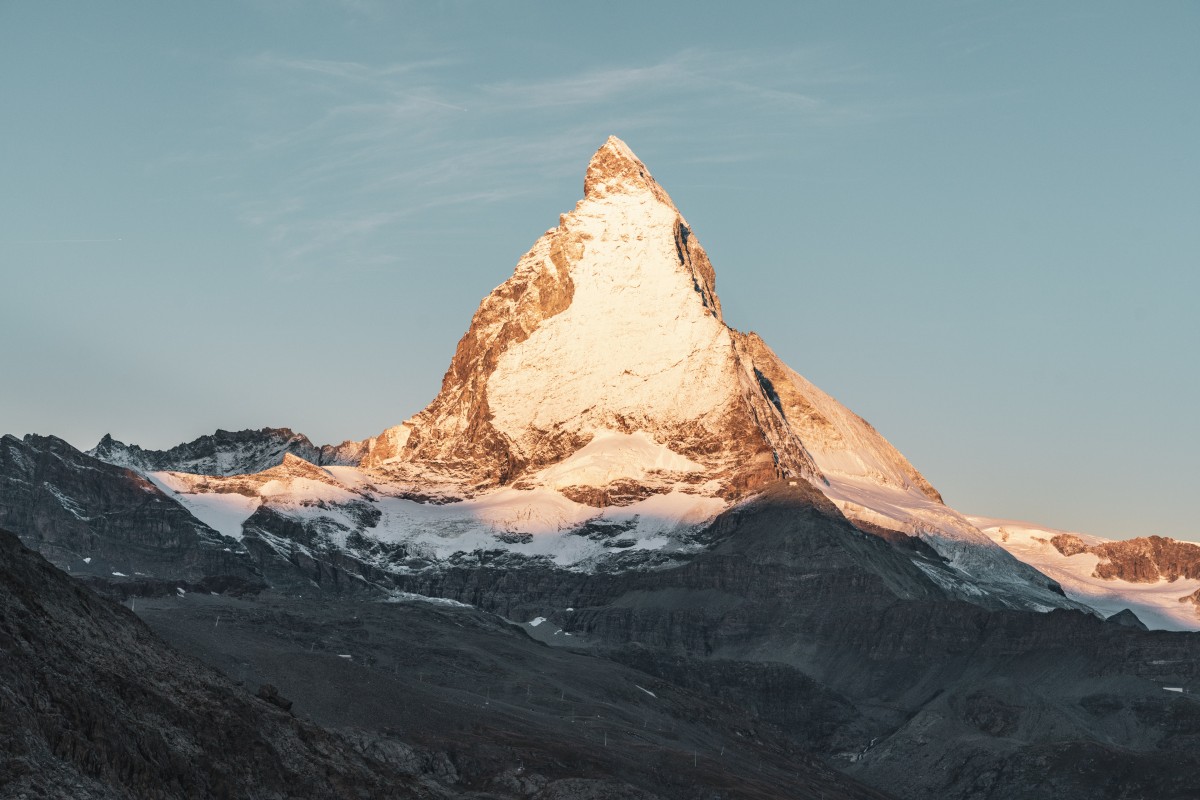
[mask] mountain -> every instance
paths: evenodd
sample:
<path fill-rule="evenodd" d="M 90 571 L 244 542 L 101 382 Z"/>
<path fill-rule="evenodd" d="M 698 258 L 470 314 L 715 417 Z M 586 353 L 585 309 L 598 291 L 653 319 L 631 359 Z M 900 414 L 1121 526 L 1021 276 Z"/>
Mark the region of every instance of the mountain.
<path fill-rule="evenodd" d="M 612 137 L 594 156 L 586 171 L 584 199 L 522 257 L 513 276 L 485 298 L 457 349 L 439 395 L 425 411 L 375 440 L 364 463 L 392 479 L 428 485 L 441 482 L 469 495 L 501 485 L 547 485 L 543 471 L 579 453 L 599 435 L 644 435 L 672 451 L 673 463 L 629 465 L 662 473 L 654 483 L 620 468 L 599 473 L 581 469 L 551 477 L 557 491 L 585 495 L 621 480 L 637 481 L 645 491 L 672 489 L 735 499 L 778 477 L 818 478 L 819 470 L 770 398 L 744 338 L 723 324 L 712 266 L 698 241 L 667 195 L 624 144 Z"/>
<path fill-rule="evenodd" d="M 289 453 L 316 464 L 350 464 L 359 462 L 364 454 L 362 443 L 346 441 L 339 445 L 316 446 L 305 436 L 286 428 L 264 428 L 232 432 L 221 430 L 166 450 L 147 450 L 135 445 L 126 445 L 107 434 L 87 454 L 111 464 L 128 467 L 142 472 L 175 471 L 206 475 L 230 475 L 258 472 L 277 465 Z"/>
<path fill-rule="evenodd" d="M 240 679 L 272 684 L 323 725 L 347 729 L 373 754 L 400 735 L 443 778 L 470 792 L 538 798 L 870 796 L 872 790 L 911 800 L 1116 800 L 1195 797 L 1200 748 L 1200 635 L 1145 630 L 1127 603 L 1102 614 L 1011 553 L 991 522 L 962 516 L 871 426 L 783 364 L 758 337 L 725 324 L 709 259 L 669 197 L 627 147 L 612 138 L 591 159 L 581 199 L 479 306 L 433 404 L 409 420 L 346 450 L 348 463 L 329 463 L 291 433 L 260 432 L 132 469 L 105 463 L 133 451 L 110 444 L 87 455 L 53 439 L 5 439 L 0 503 L 28 543 L 66 560 L 58 525 L 75 540 L 119 554 L 144 545 L 166 553 L 154 570 L 170 568 L 175 539 L 136 532 L 187 529 L 185 552 L 224 552 L 250 576 L 241 584 L 187 584 L 165 593 L 160 579 L 92 575 L 94 587 L 134 601 L 151 627 L 175 647 Z M 1185 589 L 1193 570 L 1186 551 L 1160 540 L 1113 548 L 1081 536 L 1047 539 L 1060 557 L 1130 582 L 1160 576 Z"/>
<path fill-rule="evenodd" d="M 1200 630 L 1200 545 L 1157 536 L 1115 541 L 1091 535 L 1051 529 L 1025 522 L 972 516 L 971 521 L 991 538 L 1018 558 L 1056 580 L 1069 597 L 1091 606 L 1107 616 L 1127 610 L 1151 628 L 1171 630 Z"/>
<path fill-rule="evenodd" d="M 155 455 L 106 441 L 92 453 L 101 459 L 134 464 L 211 526 L 233 537 L 256 514 L 256 529 L 277 553 L 294 552 L 283 529 L 304 529 L 302 548 L 340 550 L 385 571 L 435 566 L 482 551 L 502 551 L 521 561 L 547 560 L 570 569 L 620 569 L 666 563 L 699 550 L 696 534 L 718 514 L 780 480 L 814 484 L 859 527 L 934 555 L 913 561 L 949 595 L 1002 608 L 1078 608 L 1051 580 L 1011 556 L 950 507 L 912 465 L 870 425 L 782 363 L 758 336 L 733 330 L 723 319 L 713 267 L 692 229 L 640 160 L 615 136 L 599 148 L 586 169 L 583 199 L 520 260 L 512 276 L 482 301 L 458 347 L 436 398 L 423 412 L 363 443 L 358 465 L 340 464 L 287 430 L 213 437 Z M 231 474 L 235 466 L 270 466 L 257 477 Z M 284 452 L 323 470 L 279 463 Z"/>
<path fill-rule="evenodd" d="M 75 575 L 121 583 L 158 582 L 173 591 L 177 583 L 206 581 L 215 585 L 248 587 L 260 582 L 259 572 L 240 543 L 202 522 L 140 473 L 91 458 L 59 438 L 30 435 L 20 439 L 7 434 L 0 439 L 0 526 L 20 532 L 23 540 L 61 568 Z"/>

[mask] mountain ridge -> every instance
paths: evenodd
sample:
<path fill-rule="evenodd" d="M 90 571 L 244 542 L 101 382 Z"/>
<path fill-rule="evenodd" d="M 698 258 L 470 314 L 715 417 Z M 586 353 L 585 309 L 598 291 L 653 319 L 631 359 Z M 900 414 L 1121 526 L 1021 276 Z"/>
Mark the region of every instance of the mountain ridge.
<path fill-rule="evenodd" d="M 686 556 L 701 546 L 694 537 L 715 515 L 781 479 L 814 484 L 865 531 L 890 531 L 933 548 L 941 561 L 921 563 L 948 592 L 980 602 L 1035 609 L 1074 607 L 1055 583 L 1004 550 L 943 501 L 936 489 L 875 428 L 785 365 L 757 334 L 739 332 L 723 319 L 713 266 L 691 227 L 662 187 L 625 143 L 611 136 L 587 163 L 583 198 L 519 260 L 511 276 L 483 299 L 459 343 L 435 400 L 413 417 L 330 458 L 292 431 L 267 429 L 265 444 L 241 454 L 239 466 L 273 468 L 287 451 L 326 470 L 318 480 L 296 479 L 317 494 L 309 496 L 285 479 L 231 476 L 207 441 L 192 458 L 220 474 L 199 479 L 185 461 L 151 474 L 197 514 L 233 536 L 257 508 L 240 498 L 253 498 L 337 547 L 346 537 L 406 546 L 441 561 L 459 554 L 495 548 L 577 569 L 615 568 Z M 573 534 L 597 525 L 624 532 L 609 543 Z M 359 506 L 365 499 L 377 511 L 365 519 Z"/>
<path fill-rule="evenodd" d="M 338 445 L 314 445 L 308 437 L 289 428 L 265 428 L 235 431 L 219 430 L 164 450 L 144 449 L 136 444 L 128 445 L 106 433 L 95 446 L 85 453 L 108 463 L 132 468 L 142 472 L 175 471 L 209 475 L 230 475 L 260 472 L 281 463 L 285 454 L 291 454 L 318 465 L 339 465 L 357 463 L 362 457 L 363 443 L 347 440 Z"/>

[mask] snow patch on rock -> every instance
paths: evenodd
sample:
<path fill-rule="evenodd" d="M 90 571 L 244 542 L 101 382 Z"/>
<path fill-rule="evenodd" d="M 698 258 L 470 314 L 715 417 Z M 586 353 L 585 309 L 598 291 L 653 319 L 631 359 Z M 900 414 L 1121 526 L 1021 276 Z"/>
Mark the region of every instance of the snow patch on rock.
<path fill-rule="evenodd" d="M 1101 559 L 1093 553 L 1078 553 L 1068 557 L 1052 544 L 1053 537 L 1064 534 L 1075 535 L 1089 545 L 1099 545 L 1111 541 L 1101 537 L 1053 529 L 1026 522 L 986 517 L 969 517 L 971 521 L 987 536 L 1016 557 L 1057 581 L 1069 597 L 1091 606 L 1108 617 L 1129 607 L 1148 628 L 1167 630 L 1200 630 L 1200 615 L 1195 604 L 1180 601 L 1200 589 L 1200 580 L 1177 579 L 1173 581 L 1163 580 L 1153 583 L 1138 583 L 1117 579 L 1102 579 L 1093 574 Z"/>
<path fill-rule="evenodd" d="M 259 497 L 230 493 L 193 493 L 193 488 L 202 477 L 178 473 L 155 472 L 145 474 L 160 490 L 180 503 L 194 516 L 202 522 L 223 535 L 239 540 L 243 538 L 243 524 L 258 508 L 263 502 Z"/>
<path fill-rule="evenodd" d="M 596 433 L 588 444 L 563 460 L 537 474 L 533 480 L 538 484 L 555 489 L 576 485 L 589 486 L 603 486 L 619 480 L 643 481 L 655 473 L 692 473 L 705 471 L 703 465 L 675 452 L 668 447 L 655 441 L 649 434 L 639 431 L 629 434 L 613 431 L 601 431 Z"/>

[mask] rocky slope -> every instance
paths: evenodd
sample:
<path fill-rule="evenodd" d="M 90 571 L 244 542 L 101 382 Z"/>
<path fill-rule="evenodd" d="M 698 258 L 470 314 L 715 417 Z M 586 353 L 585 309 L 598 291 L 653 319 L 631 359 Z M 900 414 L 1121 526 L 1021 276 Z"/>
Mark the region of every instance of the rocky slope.
<path fill-rule="evenodd" d="M 413 591 L 433 593 L 494 608 L 515 619 L 546 619 L 538 628 L 572 633 L 571 646 L 587 646 L 672 681 L 684 682 L 747 708 L 866 781 L 906 798 L 1106 798 L 1194 796 L 1200 707 L 1188 692 L 1200 689 L 1200 635 L 1140 631 L 1075 611 L 1040 613 L 994 610 L 951 600 L 900 549 L 854 528 L 819 493 L 780 482 L 756 500 L 717 517 L 708 548 L 684 565 L 645 572 L 566 576 L 551 571 L 517 580 L 499 564 L 410 576 L 401 583 Z"/>
<path fill-rule="evenodd" d="M 738 706 L 602 657 L 546 646 L 525 634 L 549 623 L 521 627 L 470 606 L 397 593 L 384 598 L 265 594 L 252 598 L 174 596 L 138 602 L 138 612 L 171 643 L 254 685 L 269 682 L 296 702 L 296 711 L 324 725 L 369 736 L 384 730 L 425 752 L 448 754 L 435 762 L 445 783 L 489 797 L 576 798 L 810 798 L 883 798 L 887 793 L 868 789 L 839 774 L 775 727 Z"/>
<path fill-rule="evenodd" d="M 92 459 L 56 437 L 27 436 L 22 439 L 7 435 L 0 439 L 0 526 L 19 532 L 25 542 L 63 569 L 77 576 L 90 576 L 116 582 L 155 581 L 175 582 L 222 581 L 227 585 L 251 585 L 259 582 L 258 572 L 239 543 L 204 524 L 140 473 Z"/>
<path fill-rule="evenodd" d="M 22 546 L 14 535 L 0 531 L 0 796 L 14 798 L 280 798 L 407 798 L 448 796 L 423 787 L 419 780 L 357 751 L 350 742 L 297 719 L 273 703 L 253 698 L 211 669 L 170 649 L 125 609 L 95 595 Z"/>
<path fill-rule="evenodd" d="M 838 774 L 743 712 L 610 661 L 550 650 L 498 618 L 461 606 L 392 597 L 393 602 L 303 601 L 274 595 L 247 601 L 204 593 L 143 601 L 143 612 L 170 639 L 236 675 L 238 685 L 165 645 L 126 609 L 94 595 L 0 530 L 0 797 L 27 798 L 472 798 L 554 800 L 660 800 L 712 796 L 752 799 L 822 796 L 831 800 L 887 800 L 888 796 Z"/>

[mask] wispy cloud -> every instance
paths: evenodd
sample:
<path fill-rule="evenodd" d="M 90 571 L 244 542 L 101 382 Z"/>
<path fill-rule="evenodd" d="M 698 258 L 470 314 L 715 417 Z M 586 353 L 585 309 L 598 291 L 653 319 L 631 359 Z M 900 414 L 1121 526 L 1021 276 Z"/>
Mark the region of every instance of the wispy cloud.
<path fill-rule="evenodd" d="M 455 62 L 449 59 L 428 59 L 402 63 L 396 63 L 379 67 L 353 62 L 333 60 L 288 58 L 264 52 L 254 59 L 259 65 L 322 74 L 337 78 L 367 81 L 391 78 L 397 76 L 449 65 Z"/>
<path fill-rule="evenodd" d="M 261 173 L 261 190 L 236 202 L 244 223 L 264 232 L 274 268 L 282 274 L 330 262 L 381 263 L 382 248 L 396 245 L 388 233 L 419 222 L 425 213 L 438 207 L 506 202 L 545 180 L 579 173 L 580 158 L 610 133 L 668 138 L 676 149 L 698 163 L 720 163 L 771 157 L 774 149 L 792 146 L 788 137 L 798 129 L 860 124 L 889 112 L 887 99 L 872 91 L 875 81 L 861 65 L 843 63 L 822 48 L 773 51 L 718 51 L 689 49 L 649 63 L 590 68 L 549 78 L 466 82 L 457 59 L 442 58 L 380 64 L 301 58 L 265 53 L 239 63 L 250 89 L 244 104 L 253 132 L 233 169 Z M 736 150 L 712 151 L 712 142 L 741 143 Z"/>
<path fill-rule="evenodd" d="M 50 239 L 0 240 L 0 244 L 25 245 L 56 244 L 80 244 L 103 243 L 115 243 L 122 242 L 124 238 L 54 238 Z"/>

